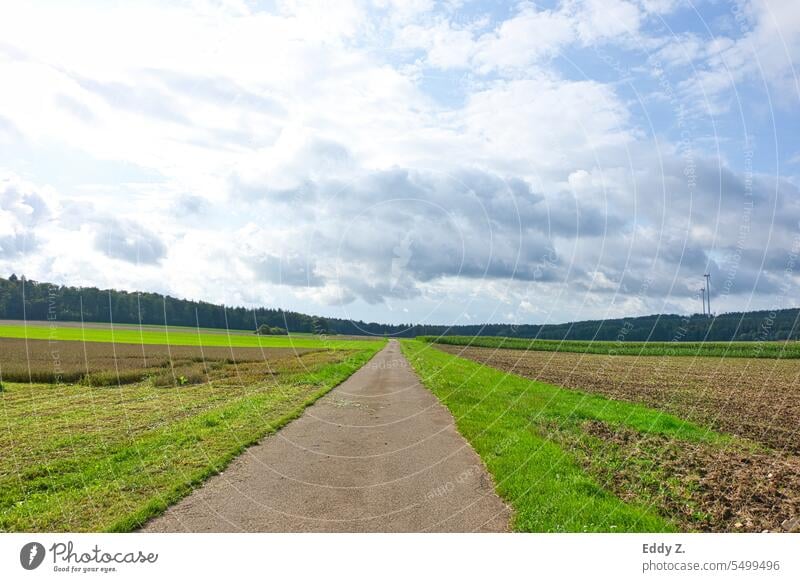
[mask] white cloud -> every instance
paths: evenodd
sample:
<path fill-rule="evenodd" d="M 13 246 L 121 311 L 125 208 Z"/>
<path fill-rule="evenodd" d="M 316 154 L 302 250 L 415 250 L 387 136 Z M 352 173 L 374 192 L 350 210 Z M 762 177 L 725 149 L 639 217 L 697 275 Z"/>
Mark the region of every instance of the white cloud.
<path fill-rule="evenodd" d="M 647 138 L 621 84 L 556 67 L 556 60 L 574 50 L 613 46 L 622 52 L 639 41 L 658 49 L 661 61 L 676 68 L 700 63 L 702 87 L 722 97 L 729 84 L 763 71 L 773 83 L 789 84 L 797 18 L 783 4 L 756 4 L 746 12 L 748 34 L 706 42 L 689 31 L 670 41 L 646 37 L 647 16 L 676 9 L 672 1 L 567 1 L 546 9 L 522 2 L 506 14 L 489 6 L 373 1 L 340 3 L 280 2 L 272 13 L 239 1 L 76 5 L 13 3 L 0 9 L 0 76 L 0 152 L 9 171 L 0 191 L 0 268 L 62 282 L 150 289 L 226 303 L 263 304 L 381 319 L 514 319 L 516 312 L 564 320 L 585 306 L 593 316 L 612 310 L 659 310 L 664 300 L 691 303 L 690 278 L 711 260 L 721 270 L 742 222 L 742 175 L 699 151 L 697 190 L 687 189 L 686 164 L 673 145 Z M 753 290 L 759 248 L 766 252 L 770 277 L 779 272 L 797 214 L 791 180 L 761 176 L 753 184 L 762 201 L 746 246 L 737 294 Z M 754 51 L 761 59 L 759 70 L 748 57 Z"/>
<path fill-rule="evenodd" d="M 601 40 L 635 36 L 639 31 L 641 16 L 639 8 L 633 3 L 625 0 L 583 0 L 576 3 L 574 14 L 578 36 L 582 42 L 587 44 Z"/>
<path fill-rule="evenodd" d="M 45 198 L 30 184 L 13 175 L 0 173 L 0 260 L 12 260 L 36 249 L 38 242 L 36 232 L 37 227 L 45 223 L 51 214 L 51 210 Z"/>
<path fill-rule="evenodd" d="M 398 32 L 395 42 L 398 49 L 411 48 L 424 49 L 426 52 L 425 61 L 428 66 L 444 70 L 468 67 L 476 49 L 474 31 L 471 27 L 455 28 L 448 19 L 440 19 L 430 25 L 410 24 L 404 27 Z"/>
<path fill-rule="evenodd" d="M 159 237 L 137 223 L 110 218 L 106 218 L 96 228 L 94 239 L 94 248 L 110 257 L 134 264 L 158 264 L 166 255 L 166 246 Z"/>
<path fill-rule="evenodd" d="M 485 22 L 479 19 L 466 25 L 455 26 L 447 17 L 428 22 L 409 24 L 400 30 L 396 40 L 398 47 L 425 49 L 425 65 L 443 70 L 473 67 L 478 73 L 505 72 L 518 72 L 537 67 L 558 54 L 573 43 L 624 42 L 638 35 L 642 14 L 635 4 L 622 0 L 575 0 L 566 2 L 555 9 L 542 9 L 532 4 L 522 4 L 518 12 L 487 32 L 479 33 Z"/>
<path fill-rule="evenodd" d="M 492 158 L 502 168 L 527 175 L 533 179 L 542 179 L 542 173 L 561 172 L 568 167 L 579 166 L 631 144 L 627 111 L 611 87 L 591 81 L 568 81 L 542 76 L 540 78 L 499 82 L 473 94 L 464 109 L 462 119 L 469 135 L 482 142 L 483 156 Z"/>
<path fill-rule="evenodd" d="M 477 41 L 475 61 L 480 71 L 489 71 L 496 69 L 512 69 L 530 66 L 543 57 L 551 56 L 558 53 L 560 49 L 574 38 L 574 25 L 563 11 L 554 11 L 530 9 L 524 9 L 516 16 L 502 23 L 496 30 L 486 34 Z"/>
<path fill-rule="evenodd" d="M 734 4 L 732 9 L 737 37 L 716 37 L 707 41 L 702 49 L 693 48 L 696 71 L 682 86 L 684 91 L 692 95 L 705 108 L 714 113 L 725 110 L 742 98 L 737 95 L 735 100 L 730 97 L 741 90 L 741 85 L 748 83 L 758 88 L 766 84 L 774 89 L 770 94 L 771 105 L 785 107 L 795 106 L 800 93 L 797 70 L 795 64 L 800 57 L 800 14 L 795 3 L 790 0 L 743 0 Z"/>

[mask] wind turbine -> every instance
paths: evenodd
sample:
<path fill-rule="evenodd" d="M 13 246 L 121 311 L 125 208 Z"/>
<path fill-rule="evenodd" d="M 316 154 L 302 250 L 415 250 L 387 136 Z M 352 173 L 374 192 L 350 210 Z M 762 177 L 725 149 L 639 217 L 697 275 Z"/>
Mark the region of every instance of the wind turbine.
<path fill-rule="evenodd" d="M 710 277 L 711 277 L 710 273 L 707 273 L 703 275 L 706 279 L 706 286 L 705 288 L 707 293 L 708 311 L 707 313 L 709 317 L 712 315 L 710 301 L 711 292 L 710 289 Z"/>
<path fill-rule="evenodd" d="M 704 287 L 700 289 L 702 298 L 702 304 L 703 314 L 705 317 L 706 313 L 706 304 L 705 291 L 706 291 L 705 287 Z"/>

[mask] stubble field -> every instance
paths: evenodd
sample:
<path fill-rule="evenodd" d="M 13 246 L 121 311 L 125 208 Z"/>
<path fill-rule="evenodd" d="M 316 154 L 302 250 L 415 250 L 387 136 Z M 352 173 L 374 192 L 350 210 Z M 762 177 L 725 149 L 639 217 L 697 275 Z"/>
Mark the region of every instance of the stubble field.
<path fill-rule="evenodd" d="M 263 347 L 207 346 L 221 335 L 201 336 L 196 346 L 0 338 L 0 451 L 0 531 L 126 531 L 134 529 L 185 495 L 210 475 L 220 471 L 247 447 L 301 414 L 304 408 L 353 373 L 383 346 L 383 342 L 346 342 L 350 349 L 330 349 L 327 342 L 316 337 L 304 340 L 305 347 Z"/>
<path fill-rule="evenodd" d="M 73 383 L 101 386 L 121 385 L 148 380 L 157 385 L 198 383 L 208 379 L 211 372 L 224 366 L 264 361 L 264 372 L 269 374 L 269 361 L 306 353 L 313 350 L 309 348 L 237 348 L 114 343 L 35 340 L 0 338 L 0 381 L 12 382 Z"/>

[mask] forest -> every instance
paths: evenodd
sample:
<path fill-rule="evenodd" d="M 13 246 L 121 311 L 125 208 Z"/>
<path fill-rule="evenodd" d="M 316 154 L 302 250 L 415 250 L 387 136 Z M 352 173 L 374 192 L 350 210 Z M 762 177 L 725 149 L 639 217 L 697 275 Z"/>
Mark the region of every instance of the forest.
<path fill-rule="evenodd" d="M 799 320 L 800 308 L 770 311 L 732 312 L 709 317 L 701 314 L 684 315 L 668 314 L 544 325 L 530 324 L 515 325 L 490 323 L 479 325 L 453 325 L 387 324 L 318 316 L 267 307 L 251 308 L 221 305 L 172 297 L 154 293 L 67 286 L 35 281 L 12 274 L 8 279 L 0 278 L 0 319 L 72 321 L 199 327 L 256 331 L 262 326 L 280 328 L 296 333 L 371 335 L 406 337 L 446 335 L 496 336 L 563 340 L 642 341 L 774 341 L 800 338 Z"/>

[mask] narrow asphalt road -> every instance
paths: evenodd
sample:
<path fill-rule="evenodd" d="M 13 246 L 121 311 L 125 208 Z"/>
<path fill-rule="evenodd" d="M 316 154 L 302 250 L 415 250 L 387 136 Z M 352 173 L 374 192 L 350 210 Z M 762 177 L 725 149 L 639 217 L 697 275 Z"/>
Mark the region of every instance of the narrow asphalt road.
<path fill-rule="evenodd" d="M 497 495 L 480 458 L 457 431 L 449 411 L 420 383 L 395 341 L 391 341 L 368 364 L 305 411 L 302 416 L 241 455 L 223 472 L 142 528 L 147 532 L 438 532 L 507 531 L 510 512 Z"/>

